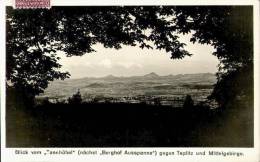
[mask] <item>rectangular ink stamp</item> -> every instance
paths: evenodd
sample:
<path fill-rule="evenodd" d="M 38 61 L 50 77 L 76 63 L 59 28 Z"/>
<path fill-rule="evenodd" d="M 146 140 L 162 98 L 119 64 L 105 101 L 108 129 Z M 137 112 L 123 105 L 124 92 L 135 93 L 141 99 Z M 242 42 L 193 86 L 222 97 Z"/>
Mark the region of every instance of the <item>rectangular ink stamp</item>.
<path fill-rule="evenodd" d="M 13 6 L 17 9 L 29 9 L 44 8 L 49 8 L 51 7 L 50 2 L 50 0 L 15 0 L 15 5 Z"/>

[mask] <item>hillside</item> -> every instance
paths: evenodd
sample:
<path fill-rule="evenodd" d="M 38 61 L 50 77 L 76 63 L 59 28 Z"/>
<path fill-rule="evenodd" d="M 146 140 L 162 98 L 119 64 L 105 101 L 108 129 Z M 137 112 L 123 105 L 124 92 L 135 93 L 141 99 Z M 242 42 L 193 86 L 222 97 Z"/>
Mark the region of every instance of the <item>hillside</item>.
<path fill-rule="evenodd" d="M 166 97 L 169 99 L 177 97 L 183 97 L 187 94 L 191 95 L 198 100 L 202 100 L 208 96 L 212 90 L 213 86 L 216 82 L 216 78 L 214 74 L 209 73 L 189 74 L 170 75 L 164 76 L 160 76 L 153 72 L 143 76 L 121 77 L 110 75 L 104 77 L 96 78 L 92 77 L 77 79 L 69 79 L 62 81 L 55 81 L 51 83 L 44 93 L 39 96 L 44 97 L 54 98 L 62 100 L 65 100 L 80 89 L 83 99 L 87 99 L 97 97 L 107 97 L 120 98 L 125 97 L 148 96 Z"/>

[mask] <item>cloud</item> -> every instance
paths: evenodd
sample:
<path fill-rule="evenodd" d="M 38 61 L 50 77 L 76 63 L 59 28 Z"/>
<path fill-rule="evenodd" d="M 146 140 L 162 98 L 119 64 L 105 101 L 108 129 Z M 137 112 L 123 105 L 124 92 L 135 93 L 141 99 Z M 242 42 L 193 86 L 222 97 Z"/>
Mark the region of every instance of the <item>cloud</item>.
<path fill-rule="evenodd" d="M 103 59 L 105 60 L 101 60 L 98 64 L 98 65 L 103 67 L 106 68 L 112 68 L 112 63 L 110 59 Z"/>
<path fill-rule="evenodd" d="M 121 66 L 127 69 L 134 68 L 142 68 L 143 67 L 140 63 L 128 62 L 118 62 L 117 65 L 120 66 Z"/>
<path fill-rule="evenodd" d="M 164 50 L 153 50 L 141 49 L 137 47 L 127 46 L 123 46 L 123 48 L 119 50 L 107 48 L 105 48 L 100 44 L 94 45 L 97 52 L 93 53 L 89 53 L 83 56 L 66 57 L 62 52 L 58 55 L 62 58 L 58 61 L 63 65 L 61 70 L 70 72 L 72 78 L 76 78 L 92 76 L 105 76 L 110 74 L 118 76 L 124 76 L 143 75 L 151 72 L 155 72 L 160 75 L 176 74 L 185 73 L 189 73 L 216 72 L 219 61 L 216 56 L 213 56 L 214 48 L 208 45 L 201 45 L 197 43 L 193 44 L 189 42 L 190 35 L 181 36 L 180 34 L 180 40 L 187 44 L 186 49 L 194 55 L 190 57 L 186 57 L 180 60 L 176 60 L 170 59 L 170 54 L 165 52 Z"/>

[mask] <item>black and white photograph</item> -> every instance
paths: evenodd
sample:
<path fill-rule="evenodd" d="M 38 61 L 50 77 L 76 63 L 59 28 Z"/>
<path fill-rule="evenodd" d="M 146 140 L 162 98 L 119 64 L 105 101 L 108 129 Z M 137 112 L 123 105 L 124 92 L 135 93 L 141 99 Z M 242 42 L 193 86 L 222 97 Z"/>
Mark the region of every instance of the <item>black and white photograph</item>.
<path fill-rule="evenodd" d="M 137 5 L 133 6 L 121 5 L 112 5 L 108 6 L 53 6 L 49 9 L 15 9 L 11 6 L 6 6 L 6 51 L 5 55 L 6 61 L 5 88 L 6 92 L 5 107 L 6 117 L 6 148 L 54 148 L 58 147 L 67 148 L 108 148 L 136 147 L 140 148 L 199 147 L 219 147 L 254 148 L 254 28 L 253 5 L 225 5 L 188 5 Z"/>

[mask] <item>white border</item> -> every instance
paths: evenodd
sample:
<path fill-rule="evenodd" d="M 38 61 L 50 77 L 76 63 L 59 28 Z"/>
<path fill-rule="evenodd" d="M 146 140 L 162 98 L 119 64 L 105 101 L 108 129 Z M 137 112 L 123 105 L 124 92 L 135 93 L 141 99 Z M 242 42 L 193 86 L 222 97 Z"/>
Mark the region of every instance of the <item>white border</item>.
<path fill-rule="evenodd" d="M 1 102 L 0 100 L 1 116 L 1 155 L 3 155 L 2 149 L 5 148 L 5 55 L 5 45 L 6 41 L 5 36 L 5 7 L 4 3 L 0 2 L 0 50 L 1 48 L 0 55 L 0 87 L 1 93 L 0 91 L 0 96 Z M 2 162 L 2 157 L 4 156 L 1 156 L 1 160 Z"/>
<path fill-rule="evenodd" d="M 257 5 L 259 1 L 257 0 L 153 0 L 155 1 L 149 0 L 51 0 L 51 5 L 54 6 L 102 6 L 123 5 L 134 5 L 132 6 L 141 5 Z M 5 0 L 5 5 L 9 6 L 13 5 L 15 0 Z"/>
<path fill-rule="evenodd" d="M 36 161 L 38 162 L 43 161 L 73 161 L 77 160 L 78 162 L 85 161 L 135 161 L 137 162 L 146 161 L 201 161 L 216 162 L 220 161 L 251 162 L 260 162 L 259 143 L 259 122 L 260 124 L 259 115 L 259 110 L 260 106 L 259 99 L 260 85 L 259 87 L 260 62 L 259 43 L 260 45 L 259 34 L 260 29 L 259 26 L 259 20 L 260 16 L 259 11 L 259 1 L 255 0 L 220 0 L 216 1 L 210 0 L 199 0 L 195 1 L 187 0 L 176 0 L 172 1 L 168 0 L 158 0 L 154 1 L 148 0 L 97 0 L 93 1 L 89 0 L 75 0 L 71 1 L 67 0 L 51 0 L 51 4 L 57 6 L 100 6 L 123 5 L 254 5 L 254 91 L 254 95 L 255 99 L 254 106 L 254 148 L 173 148 L 106 148 L 106 150 L 117 150 L 121 149 L 150 151 L 149 150 L 167 151 L 186 150 L 199 151 L 210 150 L 233 151 L 240 151 L 246 154 L 246 157 L 238 158 L 233 157 L 229 158 L 221 158 L 217 156 L 197 157 L 191 156 L 181 157 L 156 157 L 146 156 L 142 157 L 130 156 L 129 157 L 123 156 L 116 157 L 110 156 L 101 157 L 97 156 L 79 156 L 75 157 L 69 156 L 54 156 L 50 157 L 36 156 L 14 156 L 14 149 L 6 148 L 5 139 L 5 75 L 5 6 L 9 6 L 12 5 L 14 0 L 7 0 L 1 3 L 0 14 L 0 50 L 1 48 L 0 57 L 0 61 L 1 91 L 1 157 L 3 162 L 12 162 L 21 161 L 19 162 Z M 29 150 L 46 150 L 46 148 L 30 148 Z M 90 148 L 90 150 L 101 150 L 105 148 Z M 48 148 L 51 150 L 63 149 L 61 148 Z M 71 148 L 74 150 L 83 149 L 81 148 Z M 63 148 L 68 150 L 69 148 Z"/>
<path fill-rule="evenodd" d="M 260 109 L 259 111 L 260 105 L 260 94 L 259 96 L 260 88 L 260 64 L 260 46 L 259 48 L 260 40 L 260 26 L 259 22 L 260 16 L 260 6 L 259 0 L 254 6 L 254 145 L 257 150 L 258 160 L 258 162 L 260 162 L 260 130 L 259 126 L 260 122 L 259 116 L 260 118 Z"/>

